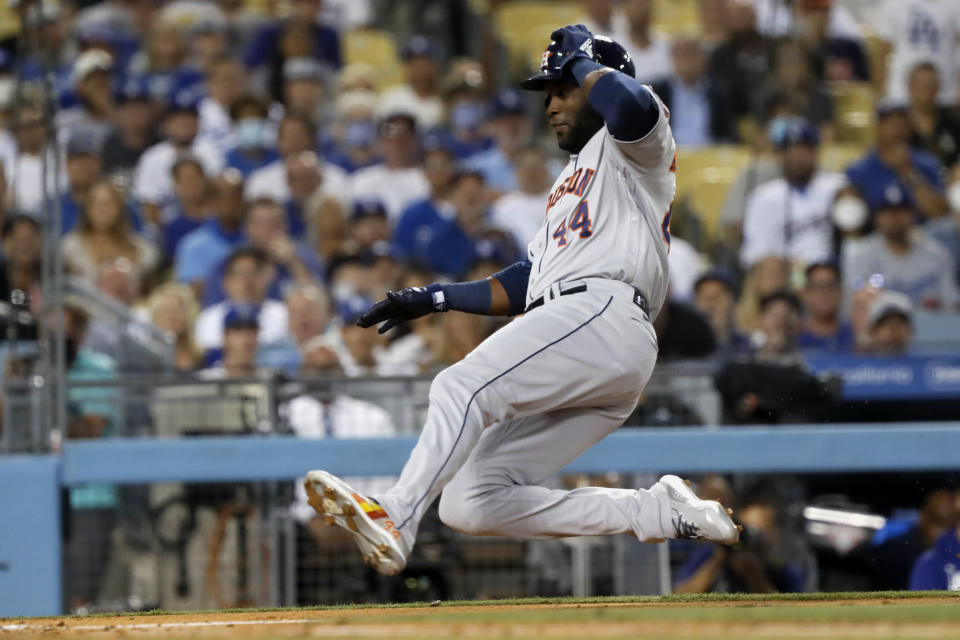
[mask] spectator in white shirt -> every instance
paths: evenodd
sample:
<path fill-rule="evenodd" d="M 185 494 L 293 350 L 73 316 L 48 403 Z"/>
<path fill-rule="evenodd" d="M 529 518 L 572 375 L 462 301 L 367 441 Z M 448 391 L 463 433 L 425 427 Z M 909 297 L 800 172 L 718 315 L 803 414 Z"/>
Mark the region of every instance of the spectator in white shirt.
<path fill-rule="evenodd" d="M 881 95 L 885 92 L 887 96 L 905 102 L 908 96 L 908 79 L 911 70 L 920 62 L 930 62 L 936 66 L 941 80 L 939 102 L 945 106 L 954 106 L 957 98 L 958 66 L 957 50 L 960 45 L 960 4 L 953 0 L 887 0 L 873 13 L 875 30 L 883 43 L 874 58 L 874 80 Z"/>
<path fill-rule="evenodd" d="M 245 199 L 249 201 L 260 199 L 269 199 L 286 204 L 292 197 L 288 172 L 288 159 L 306 152 L 315 154 L 316 146 L 316 129 L 310 119 L 298 114 L 288 113 L 280 122 L 277 132 L 277 152 L 281 155 L 279 159 L 251 173 L 245 186 Z M 349 201 L 346 171 L 327 162 L 322 162 L 314 156 L 324 192 L 336 198 L 343 204 Z"/>
<path fill-rule="evenodd" d="M 260 326 L 257 307 L 250 304 L 238 304 L 227 307 L 222 319 L 221 330 L 223 338 L 222 357 L 216 364 L 199 372 L 198 376 L 203 379 L 250 378 L 257 373 L 256 358 Z"/>
<path fill-rule="evenodd" d="M 627 21 L 625 31 L 610 35 L 625 47 L 634 62 L 637 80 L 646 84 L 658 79 L 669 76 L 672 72 L 672 66 L 669 42 L 665 36 L 652 28 L 653 18 L 653 0 L 624 0 L 624 9 Z"/>
<path fill-rule="evenodd" d="M 223 343 L 223 323 L 227 313 L 233 306 L 247 304 L 255 306 L 258 310 L 259 336 L 261 344 L 267 344 L 283 339 L 289 331 L 287 310 L 283 303 L 266 298 L 268 285 L 272 278 L 272 270 L 268 256 L 260 249 L 247 247 L 235 250 L 228 259 L 224 272 L 223 287 L 227 300 L 203 309 L 197 320 L 195 334 L 196 344 L 202 349 L 219 349 Z"/>
<path fill-rule="evenodd" d="M 42 218 L 44 193 L 42 188 L 44 156 L 48 167 L 47 180 L 47 191 L 51 203 L 56 196 L 56 174 L 52 169 L 54 165 L 54 150 L 47 147 L 47 138 L 43 112 L 40 104 L 26 103 L 20 106 L 19 119 L 14 121 L 16 144 L 13 154 L 4 159 L 8 188 L 12 196 L 13 204 L 17 210 Z"/>
<path fill-rule="evenodd" d="M 379 127 L 379 147 L 385 162 L 358 171 L 352 175 L 350 192 L 353 198 L 379 200 L 385 204 L 390 221 L 395 224 L 401 213 L 411 204 L 428 196 L 430 189 L 422 168 L 417 163 L 418 142 L 416 122 L 412 114 L 398 113 L 385 117 Z"/>
<path fill-rule="evenodd" d="M 401 52 L 404 65 L 405 84 L 399 85 L 384 92 L 379 102 L 378 113 L 387 114 L 401 112 L 413 114 L 419 127 L 423 129 L 430 129 L 441 125 L 444 118 L 444 106 L 439 91 L 439 69 L 436 48 L 430 40 L 418 34 L 409 40 Z"/>
<path fill-rule="evenodd" d="M 102 142 L 113 128 L 114 104 L 111 83 L 111 74 L 114 68 L 113 57 L 104 50 L 92 49 L 81 54 L 74 63 L 73 72 L 74 89 L 79 101 L 78 105 L 60 111 L 56 117 L 59 141 L 64 144 L 77 130 L 93 131 Z"/>
<path fill-rule="evenodd" d="M 771 141 L 781 153 L 783 176 L 757 187 L 748 199 L 743 229 L 743 244 L 741 250 L 741 263 L 748 269 L 764 258 L 774 257 L 801 265 L 830 260 L 833 256 L 833 229 L 830 216 L 831 208 L 838 191 L 845 185 L 843 175 L 818 170 L 816 157 L 818 142 L 817 132 L 808 122 L 794 118 L 780 118 L 771 123 Z"/>
<path fill-rule="evenodd" d="M 144 218 L 159 225 L 161 208 L 174 197 L 171 169 L 180 153 L 188 150 L 203 163 L 206 175 L 219 175 L 224 167 L 224 155 L 217 147 L 206 141 L 197 139 L 199 124 L 198 110 L 200 105 L 200 99 L 191 89 L 174 93 L 169 102 L 163 124 L 165 139 L 145 151 L 138 162 L 134 177 L 133 196 L 141 203 Z"/>
<path fill-rule="evenodd" d="M 210 66 L 206 79 L 207 96 L 199 104 L 199 129 L 197 140 L 211 144 L 225 154 L 235 147 L 235 142 L 232 133 L 231 109 L 243 93 L 245 86 L 244 67 L 240 62 L 232 58 L 223 56 L 214 60 Z"/>
<path fill-rule="evenodd" d="M 517 189 L 509 192 L 495 201 L 491 209 L 491 221 L 493 226 L 511 232 L 518 247 L 524 249 L 535 236 L 543 223 L 545 199 L 551 186 L 551 177 L 547 170 L 547 163 L 544 153 L 536 147 L 529 146 L 516 153 L 515 170 Z"/>

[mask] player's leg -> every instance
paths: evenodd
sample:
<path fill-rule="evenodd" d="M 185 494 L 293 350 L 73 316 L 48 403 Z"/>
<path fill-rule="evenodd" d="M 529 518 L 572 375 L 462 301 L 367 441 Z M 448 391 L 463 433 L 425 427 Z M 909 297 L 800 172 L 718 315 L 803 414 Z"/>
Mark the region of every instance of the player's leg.
<path fill-rule="evenodd" d="M 633 290 L 626 285 L 605 281 L 592 284 L 586 293 L 557 299 L 503 327 L 460 362 L 437 375 L 430 389 L 430 405 L 425 426 L 396 486 L 378 497 L 378 505 L 351 495 L 350 488 L 328 474 L 312 471 L 306 479 L 313 506 L 335 524 L 352 529 L 363 552 L 384 572 L 399 571 L 412 547 L 420 517 L 465 462 L 486 427 L 510 419 L 568 407 L 617 406 L 637 397 L 651 374 L 656 355 L 656 342 L 653 328 L 633 301 Z"/>
<path fill-rule="evenodd" d="M 450 527 L 472 535 L 500 535 L 532 539 L 629 533 L 644 541 L 681 537 L 704 537 L 730 543 L 737 533 L 720 504 L 699 500 L 676 476 L 666 476 L 649 489 L 636 490 L 598 487 L 558 490 L 538 486 L 623 423 L 635 406 L 635 402 L 628 402 L 618 407 L 565 409 L 498 424 L 486 430 L 467 462 L 443 491 L 440 501 L 440 517 Z"/>
<path fill-rule="evenodd" d="M 591 487 L 568 490 L 549 489 L 539 485 L 622 424 L 636 405 L 631 401 L 614 407 L 594 408 L 570 408 L 500 423 L 486 430 L 466 463 L 444 490 L 440 499 L 440 517 L 449 527 L 471 535 L 500 535 L 525 538 L 546 538 L 633 533 L 641 540 L 666 538 L 670 525 L 670 507 L 654 493 L 629 489 Z"/>

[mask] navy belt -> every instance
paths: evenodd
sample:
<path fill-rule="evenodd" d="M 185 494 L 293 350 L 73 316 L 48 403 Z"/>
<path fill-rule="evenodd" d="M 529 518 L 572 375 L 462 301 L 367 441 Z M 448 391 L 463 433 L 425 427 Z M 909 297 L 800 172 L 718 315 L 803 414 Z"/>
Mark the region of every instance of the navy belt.
<path fill-rule="evenodd" d="M 649 311 L 648 304 L 643 295 L 634 287 L 633 302 L 649 317 Z M 587 291 L 587 284 L 584 283 L 559 292 L 560 296 L 571 295 Z M 545 296 L 540 296 L 529 304 L 523 312 L 527 313 L 541 306 L 545 303 Z M 554 295 L 551 290 L 550 296 L 552 300 Z"/>

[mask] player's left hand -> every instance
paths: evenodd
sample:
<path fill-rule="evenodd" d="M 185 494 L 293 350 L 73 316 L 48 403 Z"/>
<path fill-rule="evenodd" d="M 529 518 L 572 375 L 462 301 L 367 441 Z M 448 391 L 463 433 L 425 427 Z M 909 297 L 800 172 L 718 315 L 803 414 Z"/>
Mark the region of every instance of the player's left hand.
<path fill-rule="evenodd" d="M 556 30 L 551 35 L 551 39 L 559 45 L 558 53 L 562 56 L 561 68 L 567 69 L 577 59 L 594 60 L 593 35 L 583 23 L 576 25 L 569 25 Z"/>
<path fill-rule="evenodd" d="M 366 328 L 384 321 L 377 333 L 382 334 L 400 323 L 418 318 L 433 312 L 443 310 L 436 307 L 432 293 L 425 287 L 405 288 L 399 291 L 388 291 L 385 299 L 374 304 L 370 309 L 360 316 L 356 323 L 359 327 Z"/>

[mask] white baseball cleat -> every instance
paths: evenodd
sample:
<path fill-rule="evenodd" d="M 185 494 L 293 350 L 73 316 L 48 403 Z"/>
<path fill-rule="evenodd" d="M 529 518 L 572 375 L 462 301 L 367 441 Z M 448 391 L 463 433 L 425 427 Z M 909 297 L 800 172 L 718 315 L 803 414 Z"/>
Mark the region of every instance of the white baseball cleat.
<path fill-rule="evenodd" d="M 697 538 L 729 545 L 734 544 L 739 541 L 740 527 L 731 520 L 732 511 L 724 508 L 718 501 L 700 499 L 681 478 L 674 475 L 665 475 L 659 479 L 657 484 L 664 489 L 670 505 L 671 519 L 675 538 Z"/>
<path fill-rule="evenodd" d="M 324 471 L 316 470 L 308 472 L 303 484 L 310 504 L 324 520 L 327 525 L 336 525 L 351 533 L 363 556 L 365 563 L 384 575 L 394 575 L 402 572 L 406 562 L 406 555 L 402 549 L 401 535 L 394 522 L 380 505 L 371 499 L 363 497 L 344 481 Z"/>

